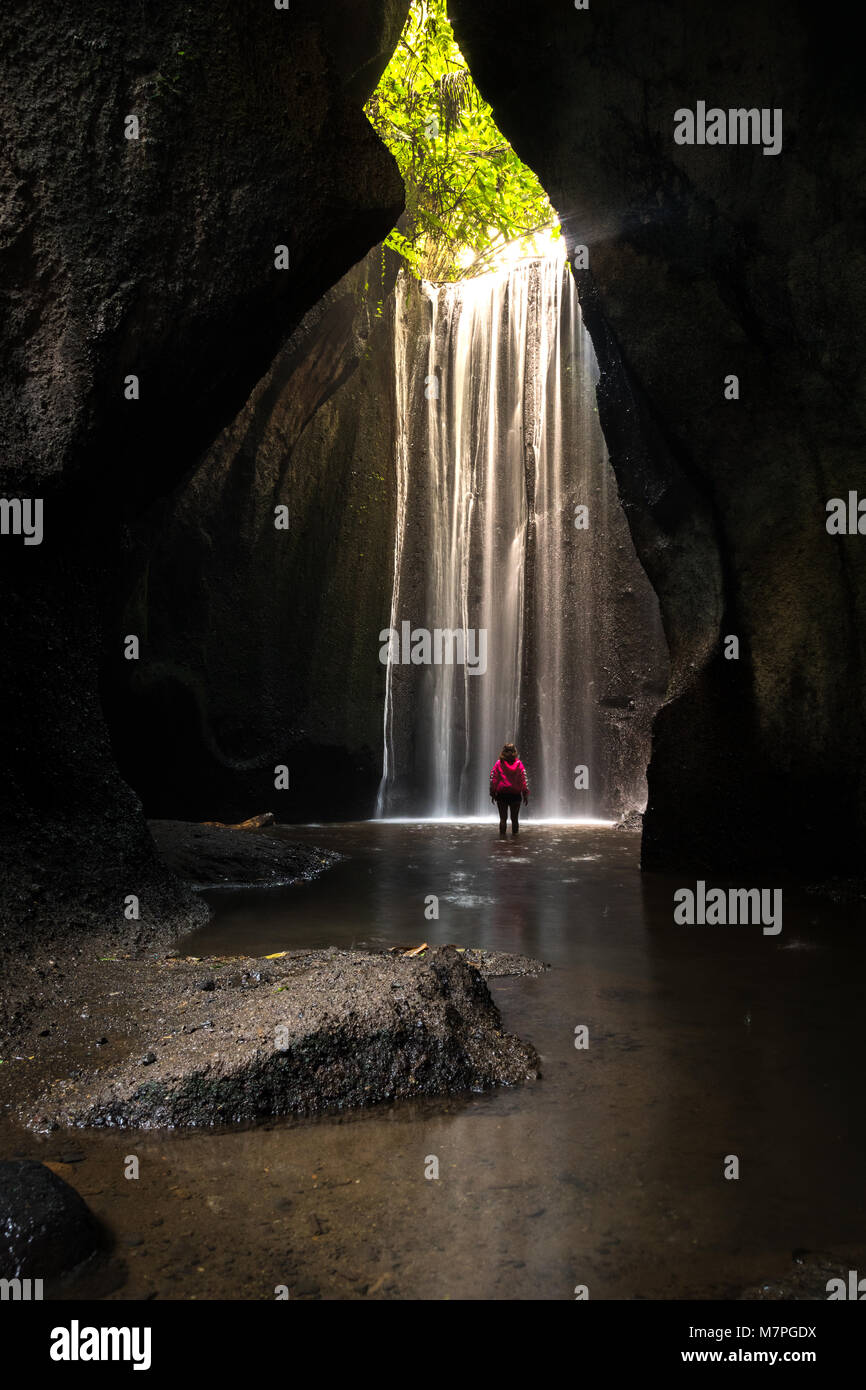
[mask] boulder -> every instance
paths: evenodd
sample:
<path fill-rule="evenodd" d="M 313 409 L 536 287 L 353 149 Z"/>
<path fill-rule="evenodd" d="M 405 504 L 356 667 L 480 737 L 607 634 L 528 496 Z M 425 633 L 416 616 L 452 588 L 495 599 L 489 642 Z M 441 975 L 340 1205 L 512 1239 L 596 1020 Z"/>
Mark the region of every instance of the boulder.
<path fill-rule="evenodd" d="M 0 1164 L 0 1278 L 16 1278 L 51 1279 L 70 1271 L 94 1253 L 100 1245 L 100 1232 L 96 1220 L 85 1202 L 74 1189 L 42 1163 L 30 1160 L 2 1160 Z"/>

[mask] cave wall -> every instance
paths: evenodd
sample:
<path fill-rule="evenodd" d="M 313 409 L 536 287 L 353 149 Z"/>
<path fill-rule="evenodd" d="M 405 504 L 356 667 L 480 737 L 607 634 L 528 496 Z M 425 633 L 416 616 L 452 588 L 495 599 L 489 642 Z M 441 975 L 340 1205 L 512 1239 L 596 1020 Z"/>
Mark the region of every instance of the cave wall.
<path fill-rule="evenodd" d="M 0 613 L 7 672 L 2 696 L 0 921 L 27 938 L 32 927 L 120 922 L 125 894 L 141 895 L 141 929 L 188 917 L 190 900 L 157 861 L 138 800 L 118 775 L 99 702 L 98 669 L 105 652 L 122 661 L 124 634 L 114 628 L 117 594 L 137 520 L 172 490 L 242 405 L 299 319 L 342 274 L 388 232 L 403 207 L 403 189 L 394 163 L 360 110 L 387 62 L 408 10 L 408 0 L 293 1 L 289 11 L 253 0 L 196 0 L 181 7 L 164 0 L 137 6 L 94 0 L 57 7 L 48 0 L 12 0 L 0 17 L 3 140 L 0 144 L 0 259 L 3 285 L 0 396 L 4 433 L 0 486 L 2 497 L 43 499 L 44 539 L 26 548 L 21 536 L 0 536 L 0 563 L 6 600 Z M 289 246 L 290 270 L 274 268 L 277 244 Z M 125 399 L 125 378 L 138 376 L 140 399 Z M 125 118 L 139 117 L 139 139 L 125 139 Z"/>
<path fill-rule="evenodd" d="M 866 292 L 861 216 L 865 149 L 860 56 L 845 8 L 831 4 L 693 0 L 681 4 L 532 5 L 503 0 L 494 17 L 480 0 L 449 0 L 458 43 L 503 132 L 543 182 L 561 218 L 569 247 L 588 247 L 589 269 L 575 269 L 583 308 L 600 363 L 599 408 L 637 550 L 659 595 L 673 666 L 670 695 L 655 722 L 643 845 L 644 867 L 693 865 L 719 871 L 779 865 L 808 873 L 851 869 L 862 863 L 864 820 L 863 642 L 866 589 L 863 537 L 827 535 L 825 505 L 866 481 L 862 457 L 864 384 L 861 341 Z M 700 101 L 719 107 L 782 108 L 783 149 L 765 156 L 760 146 L 675 145 L 674 112 Z M 739 636 L 740 660 L 723 659 L 723 638 Z M 724 399 L 725 377 L 739 376 L 740 400 Z"/>
<path fill-rule="evenodd" d="M 370 815 L 381 773 L 384 669 L 377 660 L 380 630 L 389 622 L 396 504 L 393 450 L 395 431 L 393 315 L 398 258 L 377 245 L 306 316 L 230 426 L 219 436 L 189 480 L 136 528 L 135 580 L 118 629 L 146 633 L 146 657 L 139 662 L 106 666 L 102 690 L 119 765 L 152 816 L 237 820 L 269 809 L 282 821 Z M 275 788 L 275 767 L 288 767 L 289 788 Z M 288 530 L 275 527 L 275 508 L 288 506 Z"/>

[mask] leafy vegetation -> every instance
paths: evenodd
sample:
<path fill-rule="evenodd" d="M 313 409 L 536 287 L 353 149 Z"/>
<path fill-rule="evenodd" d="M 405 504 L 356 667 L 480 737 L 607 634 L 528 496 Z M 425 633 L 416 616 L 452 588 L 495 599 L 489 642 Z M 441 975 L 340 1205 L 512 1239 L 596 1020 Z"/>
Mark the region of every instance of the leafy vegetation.
<path fill-rule="evenodd" d="M 490 107 L 480 96 L 457 45 L 446 12 L 446 0 L 415 0 L 394 55 L 365 111 L 373 126 L 395 156 L 406 186 L 407 210 L 385 243 L 401 254 L 416 275 L 434 281 L 458 279 L 486 272 L 506 246 L 516 242 L 529 254 L 535 234 L 559 234 L 555 215 L 537 177 L 521 162 L 495 124 Z"/>

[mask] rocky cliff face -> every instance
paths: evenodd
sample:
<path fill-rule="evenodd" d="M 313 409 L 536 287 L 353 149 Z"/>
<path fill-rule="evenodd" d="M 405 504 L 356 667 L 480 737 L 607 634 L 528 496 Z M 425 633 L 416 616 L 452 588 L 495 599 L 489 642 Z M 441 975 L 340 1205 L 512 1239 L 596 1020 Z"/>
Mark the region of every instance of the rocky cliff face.
<path fill-rule="evenodd" d="M 452 0 L 449 8 L 459 43 L 503 131 L 546 186 L 572 246 L 587 245 L 590 267 L 578 275 L 584 311 L 602 367 L 599 401 L 611 454 L 638 550 L 659 594 L 675 670 L 671 698 L 656 720 L 644 843 L 644 864 L 851 866 L 862 849 L 864 825 L 862 673 L 866 566 L 863 537 L 827 535 L 825 504 L 864 483 L 862 456 L 864 385 L 860 341 L 866 294 L 859 202 L 865 153 L 860 55 L 842 8 L 692 0 L 688 5 L 530 6 L 511 0 L 497 6 L 495 26 L 479 0 Z M 782 108 L 782 152 L 765 156 L 762 147 L 675 144 L 674 113 L 702 102 L 718 108 Z M 723 659 L 723 638 L 739 636 L 739 661 Z M 725 400 L 725 377 L 739 377 L 739 400 Z"/>
<path fill-rule="evenodd" d="M 378 246 L 339 281 L 305 317 L 233 423 L 220 435 L 189 481 L 137 528 L 136 581 L 120 627 L 147 633 L 148 659 L 114 668 L 103 688 L 120 767 L 142 797 L 149 814 L 232 820 L 269 809 L 282 821 L 369 816 L 381 773 L 384 670 L 377 660 L 379 631 L 388 625 L 395 525 L 393 295 L 398 259 Z M 289 788 L 275 790 L 275 767 L 289 768 Z"/>
<path fill-rule="evenodd" d="M 81 10 L 30 0 L 3 14 L 3 123 L 0 237 L 4 292 L 0 392 L 4 439 L 0 495 L 44 500 L 44 540 L 26 548 L 20 535 L 0 537 L 4 592 L 2 641 L 8 670 L 2 697 L 3 917 L 16 926 L 122 918 L 124 895 L 141 897 L 141 922 L 169 921 L 188 901 L 156 861 L 138 801 L 117 775 L 98 698 L 98 657 L 122 661 L 124 633 L 110 626 L 126 526 L 168 492 L 241 406 L 301 316 L 342 273 L 387 233 L 402 209 L 403 190 L 394 164 L 360 110 L 392 51 L 409 3 L 293 3 L 288 11 L 253 0 L 198 0 L 181 8 L 164 0 L 136 8 L 95 0 Z M 276 247 L 287 247 L 289 270 L 276 269 Z"/>

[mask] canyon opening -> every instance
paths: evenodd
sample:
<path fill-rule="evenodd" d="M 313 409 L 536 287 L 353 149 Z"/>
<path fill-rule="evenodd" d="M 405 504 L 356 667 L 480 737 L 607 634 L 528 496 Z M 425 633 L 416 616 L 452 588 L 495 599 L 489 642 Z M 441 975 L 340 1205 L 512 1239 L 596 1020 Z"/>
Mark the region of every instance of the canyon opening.
<path fill-rule="evenodd" d="M 865 1138 L 856 1061 L 863 1002 L 864 612 L 861 325 L 866 303 L 854 209 L 866 145 L 856 44 L 813 7 L 675 0 L 669 5 L 397 0 L 85 7 L 73 28 L 22 0 L 0 18 L 4 118 L 0 503 L 4 654 L 0 795 L 0 1298 L 84 1303 L 94 1359 L 122 1359 L 125 1334 L 152 1334 L 155 1366 L 181 1302 L 211 1336 L 229 1299 L 240 1330 L 256 1301 L 590 1301 L 581 1325 L 610 1354 L 702 1359 L 700 1304 L 724 1359 L 806 1358 L 815 1327 L 825 1367 L 843 1334 L 822 1322 L 825 1302 L 857 1297 L 866 1244 L 860 1189 Z M 768 1317 L 764 1302 L 810 1301 L 809 1315 Z M 171 1352 L 183 1370 L 200 1337 Z"/>

